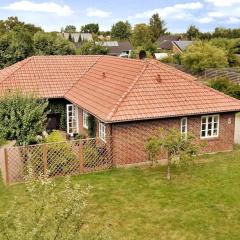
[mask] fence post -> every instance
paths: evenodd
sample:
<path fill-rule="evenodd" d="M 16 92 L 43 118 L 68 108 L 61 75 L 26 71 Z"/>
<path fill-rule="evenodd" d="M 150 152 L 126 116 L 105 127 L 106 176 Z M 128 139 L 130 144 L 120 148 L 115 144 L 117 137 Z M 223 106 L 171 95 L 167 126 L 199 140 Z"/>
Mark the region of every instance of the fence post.
<path fill-rule="evenodd" d="M 79 145 L 79 167 L 80 173 L 83 173 L 84 171 L 84 164 L 83 149 L 83 140 L 80 140 Z"/>
<path fill-rule="evenodd" d="M 5 180 L 6 184 L 9 184 L 9 170 L 8 166 L 9 164 L 8 157 L 8 153 L 6 148 L 4 148 L 4 158 L 5 172 Z"/>
<path fill-rule="evenodd" d="M 48 156 L 47 157 L 48 153 L 48 149 L 46 144 L 42 145 L 43 147 L 43 157 L 44 171 L 44 175 L 47 175 L 48 169 L 48 164 L 47 160 Z"/>

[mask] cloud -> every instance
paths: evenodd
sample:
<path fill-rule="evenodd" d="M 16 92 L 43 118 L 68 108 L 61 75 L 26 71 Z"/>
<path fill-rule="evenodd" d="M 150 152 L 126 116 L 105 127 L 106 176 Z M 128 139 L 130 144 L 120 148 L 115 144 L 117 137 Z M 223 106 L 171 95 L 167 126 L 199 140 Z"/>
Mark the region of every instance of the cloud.
<path fill-rule="evenodd" d="M 225 7 L 232 6 L 236 4 L 239 4 L 240 2 L 239 0 L 205 0 L 206 2 L 211 3 L 215 6 L 218 7 Z"/>
<path fill-rule="evenodd" d="M 56 3 L 52 2 L 48 2 L 36 3 L 29 1 L 17 1 L 13 3 L 11 3 L 8 5 L 1 8 L 4 9 L 16 11 L 25 11 L 38 12 L 53 13 L 60 16 L 69 16 L 73 14 L 73 12 L 71 8 L 67 5 L 60 5 Z"/>
<path fill-rule="evenodd" d="M 99 9 L 93 8 L 87 8 L 87 16 L 89 17 L 93 17 L 106 18 L 110 16 L 111 14 L 111 12 L 104 11 Z"/>
<path fill-rule="evenodd" d="M 231 23 L 235 24 L 240 23 L 240 18 L 234 17 L 230 17 L 228 21 L 230 23 Z"/>
<path fill-rule="evenodd" d="M 214 21 L 214 19 L 209 17 L 203 17 L 196 20 L 200 23 L 209 23 L 213 21 Z"/>
<path fill-rule="evenodd" d="M 140 13 L 135 14 L 137 15 L 131 16 L 130 15 L 129 19 L 134 19 L 147 18 L 151 17 L 154 13 L 159 13 L 159 15 L 163 18 L 167 18 L 169 17 L 174 18 L 178 18 L 180 19 L 191 15 L 189 12 L 189 10 L 194 10 L 199 9 L 203 7 L 203 4 L 199 2 L 190 2 L 188 3 L 176 4 L 172 6 L 168 6 L 163 8 L 159 8 L 147 11 Z"/>

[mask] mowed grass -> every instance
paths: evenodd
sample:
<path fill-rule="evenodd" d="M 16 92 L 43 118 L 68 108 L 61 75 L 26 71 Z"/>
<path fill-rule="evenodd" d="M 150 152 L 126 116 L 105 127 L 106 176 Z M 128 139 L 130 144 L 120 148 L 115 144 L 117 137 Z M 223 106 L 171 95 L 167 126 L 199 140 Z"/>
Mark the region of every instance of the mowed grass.
<path fill-rule="evenodd" d="M 91 193 L 89 197 L 88 216 L 89 224 L 87 227 L 90 231 L 105 228 L 109 229 L 109 233 L 113 239 L 138 239 L 151 240 L 164 239 L 168 240 L 175 239 L 179 240 L 186 239 L 217 239 L 221 240 L 240 239 L 240 150 L 232 152 L 205 156 L 200 157 L 202 163 L 190 167 L 174 169 L 172 181 L 168 182 L 165 177 L 166 168 L 160 166 L 152 167 L 121 169 L 117 169 L 103 172 L 72 177 L 72 181 L 82 184 L 84 186 L 88 184 L 92 186 Z M 9 207 L 9 202 L 14 196 L 23 201 L 25 200 L 25 194 L 24 185 L 17 185 L 6 188 L 1 182 L 0 187 L 0 212 L 5 211 Z M 60 188 L 62 183 L 63 179 L 61 178 L 56 180 Z"/>

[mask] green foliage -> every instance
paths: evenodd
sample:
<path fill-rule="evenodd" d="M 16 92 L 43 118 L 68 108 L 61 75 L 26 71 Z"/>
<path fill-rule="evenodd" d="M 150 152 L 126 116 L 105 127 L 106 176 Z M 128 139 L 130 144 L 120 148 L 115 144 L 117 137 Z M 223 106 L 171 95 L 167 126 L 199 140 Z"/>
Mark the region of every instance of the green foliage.
<path fill-rule="evenodd" d="M 197 41 L 193 43 L 195 44 L 190 45 L 184 53 L 182 53 L 181 57 L 181 61 L 184 67 L 194 73 L 200 73 L 206 69 L 207 68 L 219 68 L 228 66 L 228 62 L 227 55 L 226 51 L 223 50 L 216 47 L 210 43 L 201 41 Z"/>
<path fill-rule="evenodd" d="M 77 54 L 82 55 L 106 55 L 108 52 L 108 48 L 105 47 L 98 44 L 95 44 L 95 42 L 85 42 L 85 44 L 84 42 L 78 50 L 77 49 Z"/>
<path fill-rule="evenodd" d="M 135 26 L 132 34 L 131 41 L 134 47 L 138 47 L 140 46 L 144 48 L 144 50 L 153 44 L 152 43 L 150 28 L 149 25 L 145 24 L 136 24 Z"/>
<path fill-rule="evenodd" d="M 229 80 L 230 79 L 224 78 L 220 78 L 216 79 L 212 79 L 208 80 L 208 85 L 213 88 L 226 94 L 238 99 L 240 99 L 240 85 Z"/>
<path fill-rule="evenodd" d="M 33 39 L 34 43 L 35 54 L 38 55 L 72 55 L 76 53 L 75 49 L 72 43 L 65 39 L 59 36 L 55 33 L 50 33 L 38 32 L 34 35 Z"/>
<path fill-rule="evenodd" d="M 63 137 L 63 136 L 61 132 L 57 130 L 53 130 L 45 139 L 45 142 L 47 143 L 62 142 L 67 140 Z"/>
<path fill-rule="evenodd" d="M 150 32 L 152 39 L 153 43 L 154 42 L 162 35 L 165 34 L 167 30 L 165 21 L 160 18 L 158 13 L 155 14 L 154 13 L 150 19 L 150 23 L 149 24 L 150 28 Z"/>
<path fill-rule="evenodd" d="M 77 32 L 76 31 L 76 27 L 73 25 L 67 25 L 64 30 L 64 32 L 71 33 Z"/>
<path fill-rule="evenodd" d="M 122 21 L 120 21 L 118 22 L 112 26 L 111 31 L 111 37 L 114 39 L 121 40 L 125 40 L 130 38 L 132 29 L 130 23 L 128 21 L 124 22 Z"/>
<path fill-rule="evenodd" d="M 86 223 L 86 209 L 87 199 L 89 192 L 89 187 L 83 189 L 78 185 L 73 185 L 68 176 L 66 179 L 63 186 L 61 188 L 56 186 L 55 183 L 46 176 L 42 176 L 38 179 L 35 178 L 34 172 L 30 168 L 29 174 L 26 178 L 26 201 L 19 203 L 17 199 L 13 201 L 10 208 L 0 218 L 0 238 L 3 240 L 36 240 L 41 239 L 45 240 L 56 239 L 61 240 L 81 239 L 82 235 L 82 230 Z"/>
<path fill-rule="evenodd" d="M 237 56 L 236 55 L 236 54 L 238 50 L 238 46 L 240 42 L 240 39 L 233 39 L 219 38 L 215 38 L 210 41 L 210 43 L 213 45 L 226 51 L 227 53 L 227 55 L 229 66 L 233 67 L 234 66 L 239 66 L 239 61 Z"/>
<path fill-rule="evenodd" d="M 188 40 L 194 40 L 198 39 L 200 35 L 200 31 L 199 30 L 196 26 L 192 25 L 188 28 L 188 29 L 186 33 Z"/>
<path fill-rule="evenodd" d="M 28 32 L 22 27 L 15 27 L 15 29 L 8 32 L 0 36 L 0 68 L 3 68 L 4 66 L 8 66 L 24 59 L 34 54 L 33 43 L 31 34 Z"/>
<path fill-rule="evenodd" d="M 187 164 L 194 159 L 192 157 L 198 153 L 198 145 L 195 141 L 194 135 L 189 132 L 186 138 L 181 134 L 179 130 L 175 129 L 172 129 L 165 131 L 161 128 L 157 136 L 153 136 L 148 139 L 145 145 L 145 148 L 149 156 L 149 160 L 153 163 L 157 160 L 157 156 L 161 153 L 165 153 L 167 155 L 168 167 L 168 173 L 167 177 L 170 181 L 171 177 L 171 173 L 170 168 L 172 164 L 179 165 Z"/>
<path fill-rule="evenodd" d="M 94 23 L 89 23 L 91 24 L 87 24 L 81 27 L 81 32 L 86 33 L 93 33 L 98 34 L 99 32 L 99 25 Z"/>
<path fill-rule="evenodd" d="M 41 134 L 45 129 L 46 118 L 47 114 L 46 110 L 48 103 L 46 100 L 40 99 L 32 95 L 24 95 L 20 92 L 15 92 L 13 93 L 9 93 L 0 99 L 0 134 L 3 139 L 12 140 L 16 140 L 17 145 L 26 145 L 38 142 L 37 141 L 37 136 Z"/>

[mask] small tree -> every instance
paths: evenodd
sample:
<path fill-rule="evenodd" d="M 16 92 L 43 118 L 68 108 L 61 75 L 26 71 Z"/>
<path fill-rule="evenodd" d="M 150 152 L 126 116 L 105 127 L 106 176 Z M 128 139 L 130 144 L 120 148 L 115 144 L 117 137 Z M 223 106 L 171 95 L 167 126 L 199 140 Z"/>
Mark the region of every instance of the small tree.
<path fill-rule="evenodd" d="M 20 203 L 16 200 L 13 201 L 8 211 L 4 214 L 0 216 L 0 239 L 5 240 L 35 240 L 42 239 L 46 240 L 49 239 L 68 240 L 81 239 L 83 226 L 86 222 L 85 218 L 87 199 L 89 188 L 82 189 L 79 185 L 73 185 L 71 182 L 69 177 L 66 178 L 64 186 L 58 187 L 52 180 L 48 179 L 48 176 L 42 176 L 38 179 L 36 179 L 32 170 L 30 168 L 29 174 L 26 178 L 26 197 L 25 201 Z"/>
<path fill-rule="evenodd" d="M 5 139 L 10 140 L 16 140 L 18 145 L 25 145 L 37 142 L 37 135 L 41 134 L 45 130 L 46 122 L 47 112 L 45 111 L 48 105 L 48 101 L 39 98 L 33 95 L 24 95 L 20 92 L 15 92 L 7 94 L 0 99 L 0 136 Z"/>
<path fill-rule="evenodd" d="M 146 143 L 145 148 L 148 154 L 150 160 L 151 160 L 153 164 L 156 160 L 158 155 L 162 153 L 166 154 L 167 160 L 167 179 L 170 180 L 171 178 L 171 165 L 175 164 L 180 165 L 187 164 L 194 159 L 192 157 L 198 153 L 198 145 L 195 141 L 195 138 L 193 134 L 188 133 L 187 137 L 183 135 L 176 129 L 172 129 L 165 131 L 161 128 L 157 136 L 153 136 L 148 139 Z"/>

